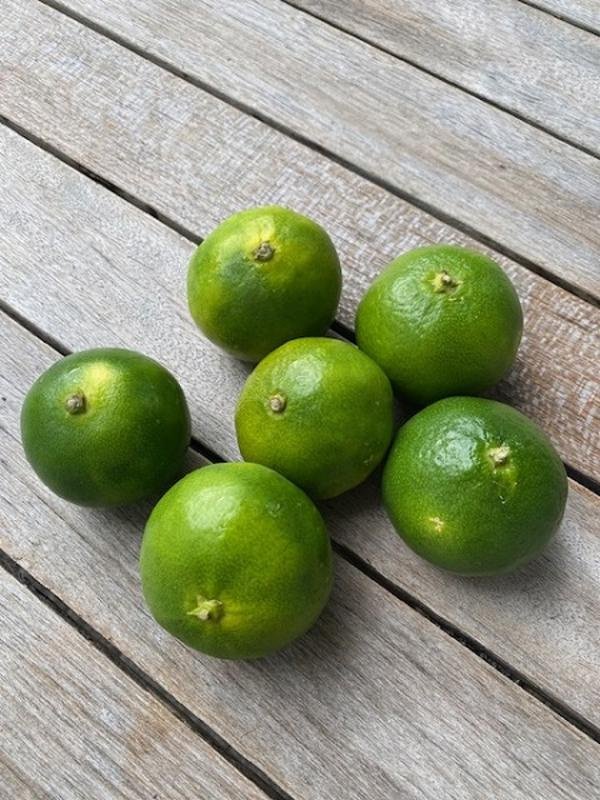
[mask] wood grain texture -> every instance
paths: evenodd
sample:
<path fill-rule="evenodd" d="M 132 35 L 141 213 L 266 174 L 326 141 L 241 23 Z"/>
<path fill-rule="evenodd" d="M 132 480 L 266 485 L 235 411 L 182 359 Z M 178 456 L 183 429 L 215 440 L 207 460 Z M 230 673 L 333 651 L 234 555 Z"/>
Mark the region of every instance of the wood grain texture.
<path fill-rule="evenodd" d="M 600 32 L 600 2 L 597 0 L 532 0 L 532 4 L 540 8 L 553 13 L 564 19 L 581 25 L 593 31 Z"/>
<path fill-rule="evenodd" d="M 38 3 L 6 0 L 11 9 L 0 31 L 1 111 L 77 161 L 130 192 L 182 226 L 202 235 L 239 208 L 273 202 L 291 206 L 318 219 L 331 233 L 342 258 L 344 283 L 339 319 L 352 328 L 356 305 L 371 281 L 385 264 L 401 252 L 420 245 L 449 241 L 477 247 L 472 240 L 391 194 L 229 106 Z M 515 368 L 499 387 L 497 393 L 546 427 L 565 459 L 582 471 L 600 477 L 600 421 L 598 417 L 600 312 L 507 259 L 488 251 L 497 258 L 515 283 L 525 309 L 525 335 Z M 170 274 L 183 294 L 182 260 Z"/>
<path fill-rule="evenodd" d="M 37 374 L 56 358 L 56 354 L 6 318 L 0 318 L 0 390 L 3 395 L 1 441 L 6 458 L 5 489 L 0 500 L 0 545 L 176 697 L 299 800 L 377 800 L 449 797 L 468 800 L 489 796 L 503 800 L 529 800 L 557 796 L 576 799 L 593 796 L 600 780 L 600 748 L 429 622 L 340 559 L 336 559 L 336 584 L 331 602 L 315 629 L 279 656 L 247 663 L 222 662 L 191 652 L 159 628 L 143 608 L 137 574 L 137 552 L 147 506 L 107 512 L 78 509 L 57 499 L 41 486 L 24 460 L 18 440 L 17 422 L 24 391 Z"/>
<path fill-rule="evenodd" d="M 181 800 L 202 797 L 212 800 L 240 797 L 259 800 L 267 797 L 187 727 L 174 717 L 161 703 L 138 686 L 70 626 L 7 573 L 0 568 L 0 679 L 2 683 L 2 729 L 0 735 L 0 795 L 7 800 L 79 800 L 141 800 Z M 33 505 L 29 535 L 41 536 L 40 526 L 47 517 L 42 508 L 37 519 Z M 4 497 L 4 510 L 8 510 L 11 497 Z M 3 346 L 14 344 L 4 338 Z M 12 495 L 14 502 L 23 499 Z"/>
<path fill-rule="evenodd" d="M 65 5 L 196 79 L 379 178 L 401 193 L 407 193 L 542 266 L 549 272 L 595 296 L 600 296 L 600 272 L 598 268 L 600 195 L 600 161 L 423 72 L 277 0 L 185 0 L 176 3 L 170 0 L 66 0 Z"/>
<path fill-rule="evenodd" d="M 185 264 L 192 246 L 176 234 L 14 134 L 4 131 L 0 138 L 7 159 L 6 190 L 0 197 L 0 293 L 12 306 L 72 349 L 115 344 L 139 349 L 167 364 L 181 381 L 191 405 L 195 435 L 225 457 L 239 459 L 233 425 L 233 409 L 249 367 L 217 351 L 193 327 L 184 300 Z M 412 556 L 396 536 L 380 508 L 374 481 L 326 508 L 332 533 L 413 595 L 581 714 L 600 726 L 600 631 L 596 622 L 600 614 L 600 499 L 573 486 L 569 511 L 556 543 L 544 558 L 514 577 L 496 581 L 470 581 L 442 575 Z"/>
<path fill-rule="evenodd" d="M 600 115 L 596 112 L 600 93 L 600 39 L 516 0 L 460 0 L 449 3 L 444 0 L 384 0 L 353 0 L 343 3 L 332 0 L 293 0 L 292 4 L 316 15 L 456 84 L 542 125 L 548 130 L 596 152 L 600 152 Z"/>

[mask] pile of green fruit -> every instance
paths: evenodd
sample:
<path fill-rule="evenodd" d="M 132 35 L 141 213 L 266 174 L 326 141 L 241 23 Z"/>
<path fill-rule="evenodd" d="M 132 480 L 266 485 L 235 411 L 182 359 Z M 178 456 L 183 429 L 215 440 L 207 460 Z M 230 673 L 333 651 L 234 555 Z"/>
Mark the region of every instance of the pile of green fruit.
<path fill-rule="evenodd" d="M 234 421 L 243 462 L 210 465 L 184 476 L 158 501 L 147 523 L 141 549 L 142 589 L 151 613 L 166 630 L 196 649 L 220 658 L 254 658 L 282 648 L 312 626 L 326 604 L 332 585 L 331 547 L 324 522 L 312 500 L 331 498 L 357 486 L 384 460 L 394 436 L 394 393 L 411 408 L 425 406 L 400 427 L 383 470 L 383 500 L 397 532 L 414 551 L 433 564 L 464 575 L 492 575 L 510 570 L 537 556 L 559 526 L 568 493 L 565 470 L 554 448 L 536 425 L 507 405 L 474 396 L 492 387 L 512 365 L 522 333 L 522 309 L 512 284 L 497 264 L 483 254 L 448 245 L 419 248 L 396 259 L 370 286 L 357 309 L 357 346 L 325 335 L 334 318 L 341 293 L 341 273 L 337 253 L 326 231 L 309 219 L 281 207 L 246 210 L 226 220 L 197 248 L 188 269 L 188 300 L 193 319 L 210 340 L 239 358 L 258 363 L 241 392 Z M 47 370 L 30 389 L 22 409 L 22 437 L 27 458 L 41 479 L 61 497 L 84 506 L 112 506 L 151 497 L 171 485 L 181 472 L 190 439 L 190 418 L 184 394 L 176 379 L 163 367 L 142 354 L 117 349 L 97 349 L 70 355 Z"/>

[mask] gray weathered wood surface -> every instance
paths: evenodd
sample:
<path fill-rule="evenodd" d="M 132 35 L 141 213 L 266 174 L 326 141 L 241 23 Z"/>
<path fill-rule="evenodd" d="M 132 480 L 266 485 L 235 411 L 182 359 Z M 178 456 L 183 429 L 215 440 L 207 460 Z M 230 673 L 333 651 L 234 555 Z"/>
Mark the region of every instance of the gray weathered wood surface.
<path fill-rule="evenodd" d="M 582 108 L 597 109 L 600 95 L 600 38 L 515 0 L 454 0 L 450 3 L 445 0 L 352 0 L 342 3 L 332 0 L 293 0 L 293 4 L 324 19 L 481 96 L 503 106 L 596 153 L 600 152 L 600 113 L 582 114 Z"/>
<path fill-rule="evenodd" d="M 192 800 L 200 797 L 228 800 L 236 797 L 263 800 L 267 797 L 149 693 L 138 686 L 51 609 L 0 568 L 0 679 L 2 686 L 2 722 L 0 756 L 0 796 L 6 800 L 81 798 L 88 800 Z M 6 502 L 25 499 L 11 493 L 4 498 L 3 520 L 10 525 L 15 523 Z M 30 519 L 31 538 L 42 536 L 39 525 L 51 519 Z M 3 338 L 2 346 L 15 346 L 15 340 Z"/>
<path fill-rule="evenodd" d="M 4 718 L 0 738 L 0 797 L 87 800 L 91 797 L 263 797 L 262 788 L 275 800 L 426 798 L 525 800 L 600 797 L 600 497 L 573 479 L 560 534 L 540 559 L 514 575 L 492 580 L 465 580 L 434 570 L 407 550 L 380 509 L 377 475 L 357 490 L 322 506 L 338 552 L 333 600 L 314 630 L 280 655 L 254 663 L 221 663 L 188 650 L 154 624 L 141 599 L 137 563 L 141 530 L 152 503 L 109 512 L 77 509 L 46 491 L 25 461 L 19 441 L 18 412 L 29 385 L 63 350 L 114 343 L 142 350 L 164 362 L 180 378 L 190 402 L 195 439 L 225 458 L 239 458 L 232 423 L 234 402 L 249 368 L 212 347 L 192 325 L 185 303 L 185 266 L 196 240 L 238 208 L 274 201 L 317 218 L 331 233 L 343 260 L 344 288 L 338 319 L 350 333 L 357 302 L 374 276 L 398 253 L 421 244 L 448 240 L 488 250 L 513 279 L 525 306 L 525 337 L 516 366 L 496 393 L 542 423 L 577 477 L 594 489 L 600 476 L 600 312 L 592 296 L 600 294 L 599 238 L 600 174 L 598 151 L 598 16 L 598 0 L 491 0 L 489 4 L 309 0 L 181 0 L 0 0 L 0 298 L 13 320 L 0 311 L 0 563 L 55 597 L 49 606 L 0 569 L 0 672 Z M 570 15 L 586 32 L 532 6 Z M 207 462 L 190 450 L 189 470 Z M 377 47 L 335 28 L 349 28 Z"/>
<path fill-rule="evenodd" d="M 539 8 L 547 10 L 568 21 L 579 24 L 593 31 L 600 32 L 600 3 L 596 0 L 531 0 L 530 4 Z"/>
<path fill-rule="evenodd" d="M 560 797 L 578 799 L 592 795 L 600 780 L 600 747 L 395 597 L 339 558 L 336 562 L 336 584 L 331 602 L 314 629 L 282 654 L 254 662 L 219 662 L 190 651 L 159 628 L 142 605 L 137 568 L 140 534 L 149 506 L 115 511 L 89 511 L 62 502 L 41 485 L 23 459 L 16 425 L 24 391 L 36 375 L 58 355 L 4 316 L 0 316 L 0 369 L 3 404 L 2 446 L 7 462 L 4 493 L 0 501 L 0 546 L 83 618 L 93 620 L 94 627 L 128 657 L 296 798 L 332 800 L 347 796 L 362 800 L 488 796 L 518 800 L 548 797 L 560 786 Z"/>
<path fill-rule="evenodd" d="M 194 328 L 185 305 L 184 287 L 187 259 L 193 247 L 180 236 L 12 133 L 0 132 L 9 165 L 9 190 L 0 196 L 0 252 L 4 253 L 0 275 L 0 293 L 20 313 L 73 350 L 108 343 L 139 348 L 170 366 L 181 381 L 192 408 L 195 435 L 225 457 L 239 458 L 233 426 L 234 405 L 249 367 L 216 351 Z M 600 724 L 600 686 L 596 677 L 600 668 L 600 643 L 597 620 L 600 610 L 600 542 L 596 523 L 600 502 L 592 493 L 578 492 L 573 520 L 569 516 L 553 549 L 518 578 L 478 582 L 443 576 L 410 554 L 392 530 L 380 507 L 373 481 L 355 494 L 332 504 L 329 516 L 331 532 L 381 569 L 384 574 L 412 592 L 421 601 L 471 635 L 592 721 Z M 536 604 L 522 602 L 527 595 L 535 595 Z"/>
<path fill-rule="evenodd" d="M 473 228 L 584 291 L 600 296 L 600 271 L 596 268 L 600 233 L 597 223 L 600 206 L 600 161 L 471 96 L 278 0 L 184 0 L 174 6 L 171 0 L 66 0 L 63 4 L 205 84 L 379 178 L 399 192 L 406 193 Z"/>
<path fill-rule="evenodd" d="M 478 243 L 373 184 L 207 94 L 38 3 L 7 0 L 12 9 L 0 49 L 2 84 L 0 112 L 86 167 L 129 192 L 196 236 L 206 234 L 222 219 L 242 207 L 280 201 L 316 218 L 330 231 L 341 254 L 344 271 L 344 286 L 339 319 L 352 328 L 356 304 L 373 278 L 397 253 L 431 242 L 453 241 L 475 247 Z M 515 282 L 526 311 L 525 335 L 514 370 L 498 387 L 498 396 L 511 402 L 546 428 L 569 464 L 600 479 L 600 422 L 595 396 L 598 386 L 597 354 L 600 350 L 600 311 L 509 260 L 492 252 Z"/>

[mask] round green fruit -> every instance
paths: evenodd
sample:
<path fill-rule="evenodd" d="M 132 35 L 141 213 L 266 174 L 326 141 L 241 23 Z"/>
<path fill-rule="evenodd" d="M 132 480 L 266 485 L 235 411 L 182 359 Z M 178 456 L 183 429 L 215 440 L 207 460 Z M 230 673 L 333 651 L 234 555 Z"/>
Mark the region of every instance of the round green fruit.
<path fill-rule="evenodd" d="M 439 245 L 416 249 L 396 259 L 374 282 L 361 301 L 356 316 L 356 336 L 359 347 L 376 361 L 387 374 L 399 395 L 418 405 L 425 405 L 446 396 L 478 394 L 494 385 L 511 368 L 522 334 L 522 312 L 517 294 L 508 277 L 494 261 L 480 253 L 449 245 Z"/>
<path fill-rule="evenodd" d="M 208 466 L 187 475 L 168 491 L 156 506 L 147 523 L 141 548 L 141 573 L 143 593 L 151 612 L 160 625 L 186 644 L 209 655 L 229 659 L 247 659 L 265 656 L 287 645 L 313 625 L 328 599 L 332 583 L 332 561 L 330 544 L 323 520 L 315 506 L 303 492 L 284 478 L 266 467 L 245 463 L 228 463 Z"/>
<path fill-rule="evenodd" d="M 416 414 L 400 430 L 392 447 L 383 475 L 383 498 L 393 524 L 404 541 L 418 554 L 437 566 L 465 575 L 492 575 L 517 568 L 539 554 L 558 528 L 563 515 L 567 494 L 566 472 L 557 453 L 541 430 L 521 413 L 508 406 L 491 400 L 469 397 L 454 397 L 439 401 Z"/>
<path fill-rule="evenodd" d="M 255 362 L 289 339 L 324 334 L 334 318 L 341 290 L 341 272 L 338 256 L 331 240 L 323 228 L 308 218 L 285 208 L 271 206 L 243 211 L 228 218 L 199 245 L 190 262 L 188 276 L 188 300 L 191 313 L 196 323 L 210 340 L 237 357 Z"/>
<path fill-rule="evenodd" d="M 244 459 L 274 468 L 316 498 L 328 498 L 338 495 L 362 482 L 382 460 L 391 441 L 394 421 L 393 395 L 390 383 L 381 369 L 366 355 L 350 344 L 330 338 L 303 338 L 286 343 L 264 359 L 247 379 L 237 406 L 235 421 L 239 447 Z"/>
<path fill-rule="evenodd" d="M 85 351 L 68 356 L 52 365 L 32 386 L 25 399 L 21 415 L 21 430 L 24 449 L 28 460 L 41 480 L 58 495 L 76 504 L 87 506 L 111 506 L 135 502 L 161 491 L 174 479 L 182 468 L 190 437 L 190 418 L 184 394 L 176 379 L 162 366 L 146 356 L 128 350 L 104 348 Z"/>

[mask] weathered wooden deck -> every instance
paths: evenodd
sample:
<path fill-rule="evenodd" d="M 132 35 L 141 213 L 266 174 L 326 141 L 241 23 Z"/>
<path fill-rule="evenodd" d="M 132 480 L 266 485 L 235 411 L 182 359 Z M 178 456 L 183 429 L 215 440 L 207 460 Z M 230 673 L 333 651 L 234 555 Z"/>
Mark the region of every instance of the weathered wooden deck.
<path fill-rule="evenodd" d="M 1 411 L 0 572 L 0 799 L 13 800 L 252 798 L 319 800 L 600 799 L 600 0 L 347 0 L 0 0 L 0 407 Z M 407 551 L 380 508 L 377 479 L 323 507 L 337 551 L 333 600 L 315 629 L 277 657 L 250 663 L 217 662 L 187 649 L 156 626 L 142 604 L 136 562 L 147 506 L 104 512 L 79 509 L 55 497 L 38 482 L 21 453 L 18 420 L 23 396 L 40 371 L 69 351 L 97 345 L 124 345 L 157 357 L 179 377 L 192 407 L 194 440 L 189 465 L 237 457 L 232 410 L 248 368 L 213 348 L 192 325 L 185 303 L 185 266 L 196 241 L 234 210 L 275 201 L 313 216 L 329 230 L 342 257 L 345 284 L 335 331 L 351 339 L 355 305 L 374 275 L 394 256 L 419 244 L 452 241 L 486 250 L 502 264 L 517 286 L 525 311 L 525 335 L 516 366 L 495 392 L 544 426 L 570 470 L 570 497 L 562 530 L 544 556 L 512 577 L 472 581 L 440 573 Z"/>

